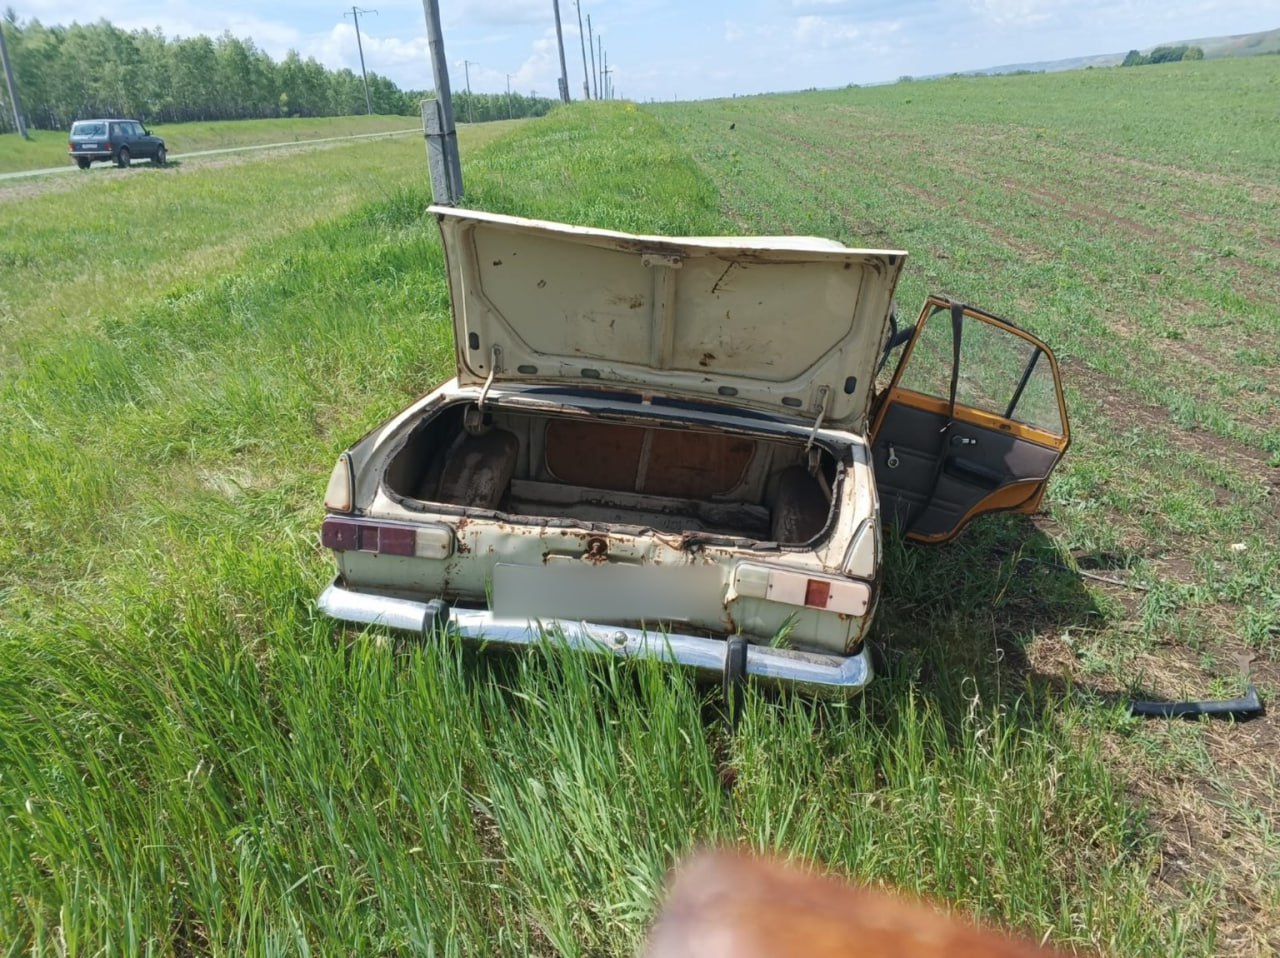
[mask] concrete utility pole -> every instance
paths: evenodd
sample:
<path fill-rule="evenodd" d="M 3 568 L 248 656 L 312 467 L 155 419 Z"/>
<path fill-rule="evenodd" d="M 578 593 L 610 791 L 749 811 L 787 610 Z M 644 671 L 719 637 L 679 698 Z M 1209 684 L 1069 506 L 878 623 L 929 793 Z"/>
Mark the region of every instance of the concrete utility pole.
<path fill-rule="evenodd" d="M 593 37 L 591 19 L 589 13 L 587 17 L 588 31 L 588 45 L 591 50 L 591 76 L 594 94 L 594 99 L 599 99 L 599 92 L 597 79 L 596 58 L 596 49 Z"/>
<path fill-rule="evenodd" d="M 604 78 L 603 72 L 604 62 L 604 56 L 601 36 L 596 38 L 597 43 L 598 65 L 600 71 L 597 78 L 598 99 L 605 99 Z"/>
<path fill-rule="evenodd" d="M 423 101 L 424 130 L 427 138 L 428 154 L 432 172 L 433 199 L 438 203 L 455 204 L 463 196 L 463 185 L 448 73 L 441 28 L 438 0 L 423 0 L 436 99 Z"/>
<path fill-rule="evenodd" d="M 589 100 L 591 96 L 587 70 L 586 39 L 582 26 L 582 18 L 580 4 L 580 0 L 575 0 L 575 5 L 577 12 L 579 30 L 584 72 L 584 100 Z"/>
<path fill-rule="evenodd" d="M 513 119 L 512 101 L 511 94 L 511 87 L 510 83 L 512 74 L 508 73 L 506 74 L 507 86 L 507 94 L 508 116 L 509 119 Z"/>
<path fill-rule="evenodd" d="M 469 79 L 469 66 L 475 61 L 464 60 L 464 69 L 466 77 L 466 87 L 468 95 L 468 122 L 473 124 L 473 101 Z"/>
<path fill-rule="evenodd" d="M 567 71 L 560 14 L 559 0 L 553 0 L 553 8 L 554 12 L 561 73 L 558 83 L 562 102 L 566 103 L 570 101 L 567 75 Z"/>
<path fill-rule="evenodd" d="M 6 79 L 9 98 L 13 109 L 15 124 L 18 132 L 23 139 L 29 139 L 29 135 L 26 127 L 17 87 L 4 38 L 3 24 L 0 24 L 0 54 Z"/>
<path fill-rule="evenodd" d="M 602 51 L 602 57 L 603 99 L 607 100 L 611 99 L 610 80 L 610 76 L 611 72 L 607 64 L 607 52 Z"/>
<path fill-rule="evenodd" d="M 350 14 L 344 13 L 344 18 L 349 15 L 353 17 L 356 33 L 366 99 L 367 113 L 372 116 L 371 102 L 363 54 L 361 36 L 359 26 L 359 15 L 363 13 L 372 13 L 376 15 L 378 11 L 359 9 L 353 5 Z"/>

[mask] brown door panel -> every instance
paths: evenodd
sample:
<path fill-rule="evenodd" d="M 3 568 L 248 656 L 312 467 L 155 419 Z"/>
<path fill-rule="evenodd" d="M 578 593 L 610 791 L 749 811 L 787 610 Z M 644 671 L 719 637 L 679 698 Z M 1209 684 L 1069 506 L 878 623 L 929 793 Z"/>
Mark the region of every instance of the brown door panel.
<path fill-rule="evenodd" d="M 888 521 L 905 530 L 907 538 L 936 541 L 954 536 L 974 513 L 996 509 L 1016 509 L 1038 498 L 1038 491 L 1060 455 L 1058 450 L 1036 444 L 1002 429 L 981 427 L 958 419 L 946 430 L 947 416 L 932 409 L 918 408 L 892 396 L 873 445 L 873 459 L 883 512 Z"/>

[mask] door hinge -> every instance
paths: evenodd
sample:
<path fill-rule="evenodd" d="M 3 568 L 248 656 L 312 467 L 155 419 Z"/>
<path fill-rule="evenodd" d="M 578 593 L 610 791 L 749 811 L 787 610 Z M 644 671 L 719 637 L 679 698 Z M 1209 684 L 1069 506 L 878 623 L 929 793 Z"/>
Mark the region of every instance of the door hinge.
<path fill-rule="evenodd" d="M 806 452 L 812 447 L 822 423 L 827 410 L 828 396 L 830 391 L 828 386 L 823 385 L 819 387 L 818 396 L 818 409 L 814 423 L 805 446 Z"/>
<path fill-rule="evenodd" d="M 501 370 L 502 354 L 500 346 L 494 345 L 491 351 L 491 357 L 490 370 L 482 389 L 477 402 L 478 409 L 483 412 L 488 394 L 496 374 Z"/>

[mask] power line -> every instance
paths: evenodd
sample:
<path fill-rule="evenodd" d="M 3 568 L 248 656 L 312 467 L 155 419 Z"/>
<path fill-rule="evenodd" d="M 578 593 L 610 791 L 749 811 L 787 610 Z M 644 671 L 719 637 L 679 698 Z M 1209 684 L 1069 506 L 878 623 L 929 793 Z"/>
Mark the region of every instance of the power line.
<path fill-rule="evenodd" d="M 376 15 L 379 11 L 360 9 L 353 5 L 350 14 L 344 13 L 344 18 L 348 15 L 352 16 L 354 22 L 361 65 L 364 88 L 366 98 L 367 114 L 372 115 L 371 101 L 363 54 L 361 36 L 359 26 L 359 15 L 363 13 L 372 13 Z"/>

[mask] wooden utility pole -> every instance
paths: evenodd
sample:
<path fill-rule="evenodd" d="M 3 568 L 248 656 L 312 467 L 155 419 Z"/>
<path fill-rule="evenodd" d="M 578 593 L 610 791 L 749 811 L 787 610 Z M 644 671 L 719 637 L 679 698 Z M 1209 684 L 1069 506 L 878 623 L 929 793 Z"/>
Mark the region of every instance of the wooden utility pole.
<path fill-rule="evenodd" d="M 378 11 L 359 9 L 353 5 L 350 14 L 353 18 L 357 37 L 358 48 L 361 65 L 365 96 L 366 96 L 367 114 L 372 115 L 371 101 L 368 84 L 359 25 L 359 14 L 364 13 L 372 13 L 376 15 Z M 344 13 L 344 17 L 349 14 Z"/>
<path fill-rule="evenodd" d="M 24 140 L 29 138 L 21 105 L 17 86 L 4 38 L 3 24 L 0 24 L 0 54 L 6 79 L 9 98 L 12 106 L 17 131 Z"/>
<path fill-rule="evenodd" d="M 423 101 L 424 126 L 428 147 L 428 155 L 432 170 L 433 198 L 438 202 L 455 205 L 464 193 L 450 88 L 437 0 L 423 0 L 436 99 Z"/>
<path fill-rule="evenodd" d="M 558 83 L 562 102 L 566 103 L 570 101 L 567 72 L 559 4 L 559 0 L 553 0 L 553 8 L 554 12 L 561 73 Z"/>
<path fill-rule="evenodd" d="M 587 66 L 586 43 L 586 35 L 583 33 L 580 0 L 575 0 L 575 5 L 577 13 L 584 72 L 584 99 L 588 101 L 591 97 L 590 85 L 588 79 Z"/>
<path fill-rule="evenodd" d="M 468 122 L 473 124 L 473 99 L 469 79 L 469 67 L 473 61 L 464 60 L 464 68 L 466 79 L 466 87 L 468 95 Z"/>
<path fill-rule="evenodd" d="M 591 19 L 589 13 L 587 17 L 588 31 L 588 45 L 591 50 L 591 76 L 594 94 L 594 99 L 599 99 L 599 91 L 597 79 L 596 56 L 596 50 L 593 37 Z"/>

